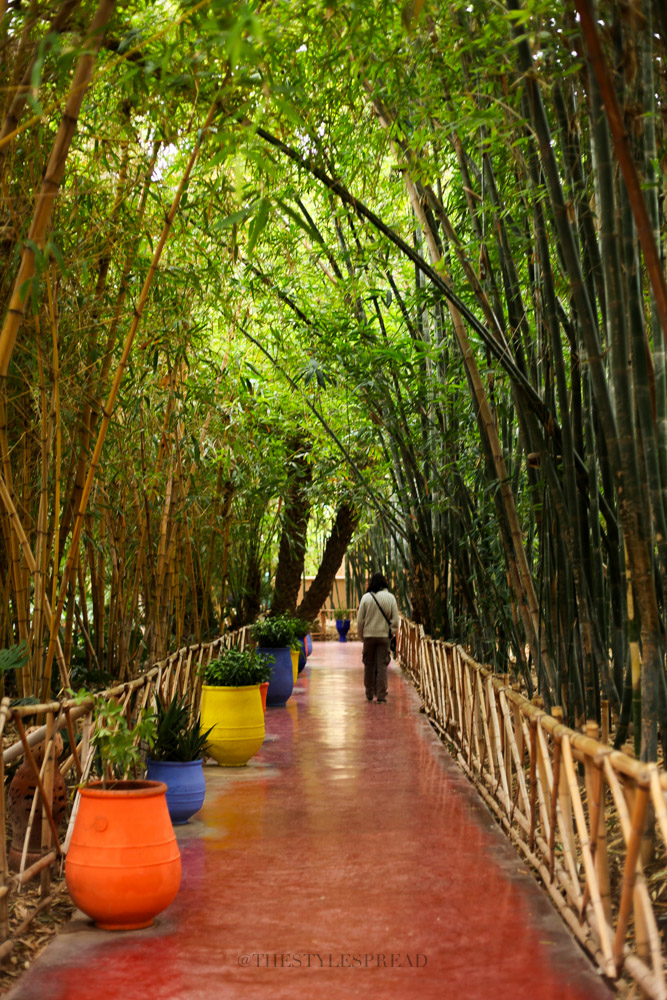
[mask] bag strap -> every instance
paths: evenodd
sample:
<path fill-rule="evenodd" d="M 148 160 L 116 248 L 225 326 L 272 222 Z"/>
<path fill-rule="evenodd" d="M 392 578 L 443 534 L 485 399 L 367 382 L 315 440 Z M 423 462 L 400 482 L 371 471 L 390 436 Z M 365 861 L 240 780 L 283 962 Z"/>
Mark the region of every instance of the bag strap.
<path fill-rule="evenodd" d="M 390 620 L 382 608 L 375 595 L 372 591 L 369 591 L 373 599 L 381 612 L 387 623 L 389 627 L 389 637 L 391 638 L 392 635 L 391 622 Z"/>

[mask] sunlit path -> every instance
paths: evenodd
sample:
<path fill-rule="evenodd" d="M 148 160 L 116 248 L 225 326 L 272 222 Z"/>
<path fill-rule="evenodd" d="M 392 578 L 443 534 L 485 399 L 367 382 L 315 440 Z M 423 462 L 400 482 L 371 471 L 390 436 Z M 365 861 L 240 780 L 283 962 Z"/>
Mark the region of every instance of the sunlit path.
<path fill-rule="evenodd" d="M 287 708 L 269 710 L 267 742 L 248 767 L 234 771 L 209 766 L 207 799 L 201 814 L 178 834 L 183 856 L 183 881 L 177 900 L 148 932 L 106 933 L 92 929 L 85 920 L 75 921 L 48 951 L 49 967 L 37 963 L 10 995 L 15 1000 L 200 1000 L 279 998 L 491 998 L 497 1000 L 597 1000 L 611 995 L 573 943 L 549 905 L 420 714 L 417 696 L 393 667 L 387 705 L 365 702 L 358 644 L 318 644 Z"/>

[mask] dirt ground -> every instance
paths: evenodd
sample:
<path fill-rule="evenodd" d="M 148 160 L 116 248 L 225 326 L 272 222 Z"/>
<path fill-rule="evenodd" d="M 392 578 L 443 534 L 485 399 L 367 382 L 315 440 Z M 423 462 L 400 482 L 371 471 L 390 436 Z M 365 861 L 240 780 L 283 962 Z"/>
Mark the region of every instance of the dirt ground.
<path fill-rule="evenodd" d="M 0 964 L 0 996 L 6 994 L 25 970 L 29 968 L 62 926 L 67 923 L 75 908 L 66 890 L 64 879 L 53 877 L 52 892 L 55 898 L 49 907 L 37 915 L 18 939 L 11 955 Z M 12 899 L 10 917 L 12 927 L 22 921 L 40 902 L 40 884 L 24 887 L 19 897 Z"/>

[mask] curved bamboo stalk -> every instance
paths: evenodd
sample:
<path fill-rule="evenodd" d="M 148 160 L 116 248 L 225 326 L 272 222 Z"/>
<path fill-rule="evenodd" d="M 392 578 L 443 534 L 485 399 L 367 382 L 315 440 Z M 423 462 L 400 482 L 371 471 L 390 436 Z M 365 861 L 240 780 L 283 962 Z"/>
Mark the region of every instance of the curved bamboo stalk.
<path fill-rule="evenodd" d="M 12 528 L 12 533 L 20 547 L 29 572 L 34 575 L 37 569 L 36 562 L 27 537 L 21 523 L 10 493 L 2 473 L 0 471 L 0 499 L 3 503 Z M 66 687 L 69 683 L 69 675 L 62 647 L 58 636 L 54 636 L 52 631 L 51 640 L 54 644 L 54 651 L 60 672 L 62 685 Z M 50 603 L 45 595 L 44 603 L 46 613 L 53 621 Z"/>
<path fill-rule="evenodd" d="M 35 52 L 27 67 L 12 99 L 0 127 L 0 176 L 1 178 L 7 147 L 1 142 L 17 128 L 23 110 L 30 90 L 32 70 L 37 58 L 37 52 Z M 52 19 L 50 28 L 51 32 L 59 34 L 65 30 L 73 13 L 79 5 L 80 0 L 63 0 L 60 7 Z"/>
<path fill-rule="evenodd" d="M 594 14 L 589 0 L 574 0 L 579 16 L 590 59 L 603 97 L 605 111 L 611 130 L 617 157 L 627 189 L 657 308 L 663 339 L 667 341 L 667 285 L 661 260 L 657 248 L 636 165 L 627 141 L 627 132 L 614 87 L 600 43 Z"/>
<path fill-rule="evenodd" d="M 27 301 L 26 285 L 34 278 L 36 247 L 41 247 L 50 221 L 55 201 L 64 176 L 66 162 L 72 140 L 77 127 L 80 110 L 92 75 L 96 57 L 115 6 L 115 0 L 101 0 L 98 7 L 83 45 L 84 50 L 78 61 L 61 123 L 55 138 L 40 190 L 37 196 L 33 217 L 19 267 L 5 320 L 0 335 L 0 380 L 6 378 Z"/>

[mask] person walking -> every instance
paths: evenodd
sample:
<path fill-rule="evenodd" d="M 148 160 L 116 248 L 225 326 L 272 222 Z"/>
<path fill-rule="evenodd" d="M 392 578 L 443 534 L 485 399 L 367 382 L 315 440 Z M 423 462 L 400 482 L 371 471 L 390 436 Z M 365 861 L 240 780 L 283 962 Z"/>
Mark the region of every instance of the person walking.
<path fill-rule="evenodd" d="M 362 597 L 358 608 L 357 625 L 358 637 L 363 640 L 362 658 L 364 666 L 364 682 L 367 700 L 371 702 L 375 696 L 378 702 L 386 702 L 387 694 L 387 669 L 391 658 L 390 641 L 390 632 L 396 634 L 399 622 L 399 614 L 396 599 L 390 592 L 385 577 L 380 573 L 375 573 L 370 580 L 367 591 Z"/>

